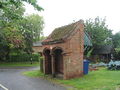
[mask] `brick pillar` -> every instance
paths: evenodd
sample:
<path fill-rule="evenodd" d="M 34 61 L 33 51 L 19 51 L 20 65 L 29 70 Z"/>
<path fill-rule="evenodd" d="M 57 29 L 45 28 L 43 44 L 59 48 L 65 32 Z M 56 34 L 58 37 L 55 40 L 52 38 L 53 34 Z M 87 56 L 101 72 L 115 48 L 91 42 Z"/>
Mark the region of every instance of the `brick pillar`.
<path fill-rule="evenodd" d="M 52 76 L 55 77 L 55 59 L 54 54 L 51 54 L 51 59 L 52 71 Z"/>
<path fill-rule="evenodd" d="M 82 19 L 80 22 L 80 26 L 79 37 L 80 41 L 79 39 L 80 43 L 80 60 L 82 60 L 80 64 L 81 66 L 81 68 L 80 73 L 82 71 L 83 73 L 83 63 L 84 51 L 84 25 Z"/>

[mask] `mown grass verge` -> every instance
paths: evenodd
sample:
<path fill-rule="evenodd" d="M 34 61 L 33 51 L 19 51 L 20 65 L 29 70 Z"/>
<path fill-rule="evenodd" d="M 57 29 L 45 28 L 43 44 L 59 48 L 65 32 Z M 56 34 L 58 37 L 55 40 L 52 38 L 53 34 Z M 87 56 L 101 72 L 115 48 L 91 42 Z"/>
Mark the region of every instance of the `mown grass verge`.
<path fill-rule="evenodd" d="M 85 75 L 82 77 L 68 80 L 52 79 L 40 72 L 40 70 L 33 71 L 29 71 L 22 73 L 25 75 L 31 77 L 40 77 L 44 78 L 46 77 L 53 82 L 65 85 L 75 87 L 73 88 L 77 88 L 72 90 L 77 90 L 75 89 L 80 90 L 117 90 L 115 89 L 120 87 L 120 71 L 108 71 L 108 70 L 104 68 L 101 68 L 97 71 L 88 72 L 90 73 L 87 75 Z"/>

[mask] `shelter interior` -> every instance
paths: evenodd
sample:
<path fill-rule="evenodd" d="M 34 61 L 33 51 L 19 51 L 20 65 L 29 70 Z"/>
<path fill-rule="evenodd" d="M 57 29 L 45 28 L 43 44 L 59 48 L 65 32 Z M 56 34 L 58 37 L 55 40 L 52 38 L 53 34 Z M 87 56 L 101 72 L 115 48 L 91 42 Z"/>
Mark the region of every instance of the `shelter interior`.
<path fill-rule="evenodd" d="M 63 53 L 62 49 L 58 48 L 59 49 L 55 49 L 51 52 L 49 49 L 45 49 L 44 51 L 45 61 L 45 65 L 46 71 L 45 69 L 45 74 L 54 74 L 54 78 L 55 77 L 59 75 L 62 75 L 63 73 L 63 58 L 62 51 Z M 53 69 L 53 73 L 52 71 Z"/>

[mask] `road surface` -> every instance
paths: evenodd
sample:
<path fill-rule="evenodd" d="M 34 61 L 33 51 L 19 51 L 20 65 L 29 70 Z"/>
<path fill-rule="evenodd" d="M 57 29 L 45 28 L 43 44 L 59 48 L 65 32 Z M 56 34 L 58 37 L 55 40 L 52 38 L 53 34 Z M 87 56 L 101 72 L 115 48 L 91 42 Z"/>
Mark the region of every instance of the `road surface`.
<path fill-rule="evenodd" d="M 27 77 L 23 75 L 22 74 L 23 71 L 26 71 L 36 69 L 35 67 L 28 67 L 30 68 L 26 67 L 28 68 L 24 67 L 20 68 L 18 67 L 14 68 L 6 67 L 0 67 L 0 90 L 66 90 L 66 88 L 56 84 L 54 84 L 49 81 L 39 78 L 33 78 Z"/>

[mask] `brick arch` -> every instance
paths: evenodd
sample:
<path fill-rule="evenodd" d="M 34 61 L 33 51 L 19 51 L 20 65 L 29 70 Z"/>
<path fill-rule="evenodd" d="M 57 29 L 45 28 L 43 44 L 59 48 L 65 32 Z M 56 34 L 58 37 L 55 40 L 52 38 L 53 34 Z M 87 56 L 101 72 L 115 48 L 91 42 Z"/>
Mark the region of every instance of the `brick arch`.
<path fill-rule="evenodd" d="M 51 74 L 52 72 L 51 57 L 51 50 L 48 48 L 44 48 L 43 53 L 44 57 L 45 61 L 44 59 L 45 67 L 45 74 Z"/>
<path fill-rule="evenodd" d="M 56 75 L 61 74 L 63 75 L 63 57 L 62 52 L 63 54 L 63 49 L 60 47 L 55 47 L 52 49 L 52 53 L 54 58 L 54 62 L 55 68 L 54 66 L 55 72 Z"/>
<path fill-rule="evenodd" d="M 59 46 L 55 47 L 50 51 L 54 54 L 54 52 L 57 48 L 58 49 L 62 50 L 62 53 L 64 51 L 62 47 L 57 47 Z"/>
<path fill-rule="evenodd" d="M 46 50 L 50 50 L 50 52 L 51 52 L 50 48 L 46 47 L 43 49 L 43 53 L 44 55 Z"/>

